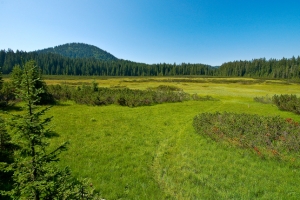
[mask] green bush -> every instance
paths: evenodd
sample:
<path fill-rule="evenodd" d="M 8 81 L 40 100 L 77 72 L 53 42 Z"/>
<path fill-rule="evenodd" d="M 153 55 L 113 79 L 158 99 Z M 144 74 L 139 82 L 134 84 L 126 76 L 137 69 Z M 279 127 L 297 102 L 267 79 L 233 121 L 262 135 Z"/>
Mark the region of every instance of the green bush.
<path fill-rule="evenodd" d="M 286 95 L 274 95 L 273 97 L 273 101 L 276 106 L 281 110 L 293 112 L 297 114 L 300 114 L 300 98 L 299 98 L 295 95 L 290 95 L 284 94 Z"/>
<path fill-rule="evenodd" d="M 197 133 L 209 136 L 211 139 L 218 141 L 225 141 L 238 146 L 253 149 L 260 155 L 267 154 L 277 156 L 289 153 L 299 153 L 300 149 L 300 127 L 298 123 L 289 118 L 283 119 L 278 116 L 268 117 L 256 115 L 228 113 L 227 112 L 221 113 L 217 112 L 215 113 L 203 113 L 194 117 L 193 125 Z"/>
<path fill-rule="evenodd" d="M 79 104 L 96 105 L 106 105 L 115 104 L 123 106 L 135 107 L 140 106 L 145 106 L 163 103 L 170 102 L 181 102 L 189 100 L 212 100 L 214 99 L 208 96 L 201 98 L 199 96 L 195 97 L 195 95 L 190 95 L 179 88 L 168 86 L 164 86 L 162 85 L 156 88 L 150 88 L 146 90 L 135 90 L 127 88 L 108 88 L 98 87 L 94 82 L 91 86 L 85 85 L 76 88 L 72 86 L 62 85 L 50 85 L 48 88 L 49 93 L 57 100 L 72 100 Z"/>

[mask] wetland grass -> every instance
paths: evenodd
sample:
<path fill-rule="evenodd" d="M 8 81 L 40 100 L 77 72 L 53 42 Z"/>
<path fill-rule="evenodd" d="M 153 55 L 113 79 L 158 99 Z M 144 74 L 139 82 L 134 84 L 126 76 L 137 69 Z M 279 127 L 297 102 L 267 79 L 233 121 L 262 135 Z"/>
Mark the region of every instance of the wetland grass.
<path fill-rule="evenodd" d="M 281 111 L 271 104 L 263 104 L 253 101 L 253 97 L 278 94 L 300 94 L 300 86 L 296 84 L 287 85 L 283 84 L 259 82 L 252 84 L 209 82 L 176 82 L 146 81 L 142 82 L 132 81 L 128 78 L 109 78 L 105 79 L 95 79 L 99 86 L 110 87 L 119 86 L 135 89 L 145 89 L 162 85 L 176 86 L 191 94 L 208 95 L 221 100 L 219 101 L 189 101 L 177 103 L 131 108 L 114 105 L 104 106 L 94 106 L 78 105 L 72 102 L 62 102 L 52 108 L 48 114 L 53 116 L 53 128 L 60 136 L 52 139 L 51 145 L 55 146 L 65 141 L 71 141 L 67 152 L 61 155 L 60 167 L 70 166 L 74 175 L 90 178 L 91 182 L 100 192 L 102 197 L 106 199 L 298 199 L 300 195 L 299 182 L 300 173 L 299 168 L 300 164 L 299 157 L 289 161 L 283 161 L 271 159 L 262 159 L 253 152 L 216 142 L 200 134 L 196 134 L 192 124 L 195 116 L 200 113 L 209 112 L 228 112 L 254 114 L 269 116 L 279 115 L 284 118 L 291 118 L 295 121 L 300 121 L 300 116 L 289 112 Z M 91 82 L 92 79 L 81 79 L 80 82 Z M 54 80 L 45 80 L 50 85 Z"/>

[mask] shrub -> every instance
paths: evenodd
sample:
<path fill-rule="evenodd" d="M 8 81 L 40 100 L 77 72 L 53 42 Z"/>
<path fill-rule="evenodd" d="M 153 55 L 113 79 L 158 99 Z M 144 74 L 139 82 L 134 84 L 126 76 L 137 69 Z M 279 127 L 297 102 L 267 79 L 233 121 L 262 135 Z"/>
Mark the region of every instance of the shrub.
<path fill-rule="evenodd" d="M 273 104 L 273 102 L 272 98 L 267 95 L 264 97 L 265 96 L 259 97 L 254 97 L 254 101 L 259 102 L 265 104 Z"/>
<path fill-rule="evenodd" d="M 211 139 L 218 141 L 226 141 L 241 147 L 250 148 L 254 150 L 259 154 L 269 154 L 278 155 L 288 153 L 299 153 L 300 149 L 300 127 L 298 123 L 289 118 L 287 119 L 283 119 L 278 116 L 270 117 L 256 115 L 228 113 L 227 112 L 221 113 L 217 112 L 215 113 L 204 113 L 194 116 L 193 125 L 197 133 L 209 136 Z"/>
<path fill-rule="evenodd" d="M 297 114 L 300 114 L 300 98 L 299 98 L 295 95 L 290 95 L 284 94 L 286 95 L 274 95 L 273 98 L 273 103 L 281 110 L 293 112 Z"/>
<path fill-rule="evenodd" d="M 150 88 L 146 90 L 135 90 L 127 88 L 108 88 L 98 87 L 94 82 L 91 86 L 85 85 L 76 88 L 71 86 L 63 85 L 53 85 L 48 87 L 49 92 L 55 99 L 60 100 L 74 100 L 77 104 L 98 105 L 104 105 L 115 104 L 123 106 L 135 107 L 140 106 L 145 106 L 163 103 L 168 102 L 180 102 L 190 100 L 213 100 L 214 99 L 208 96 L 202 98 L 197 95 L 197 99 L 195 99 L 195 95 L 192 96 L 185 92 L 181 89 L 176 87 L 166 86 L 162 85 L 156 88 Z"/>

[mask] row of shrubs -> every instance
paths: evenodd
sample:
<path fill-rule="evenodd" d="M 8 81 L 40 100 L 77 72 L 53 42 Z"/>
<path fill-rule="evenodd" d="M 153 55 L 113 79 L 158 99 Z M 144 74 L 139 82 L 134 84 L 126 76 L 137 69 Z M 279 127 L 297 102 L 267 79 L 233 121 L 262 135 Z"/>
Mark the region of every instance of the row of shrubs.
<path fill-rule="evenodd" d="M 215 112 L 217 113 L 204 113 L 194 116 L 193 125 L 197 133 L 206 135 L 217 141 L 225 141 L 238 146 L 255 150 L 258 154 L 263 156 L 267 155 L 278 156 L 280 157 L 289 153 L 300 153 L 300 127 L 298 123 L 289 118 L 288 119 L 284 119 L 277 116 L 269 117 L 249 114 L 223 113 Z"/>
<path fill-rule="evenodd" d="M 163 103 L 168 102 L 180 102 L 190 100 L 214 100 L 211 96 L 201 97 L 197 95 L 190 95 L 186 93 L 181 89 L 173 86 L 165 86 L 163 85 L 156 88 L 150 88 L 146 90 L 137 90 L 125 88 L 110 88 L 98 87 L 97 83 L 93 82 L 92 85 L 84 85 L 80 87 L 75 87 L 67 85 L 50 85 L 47 90 L 54 98 L 54 99 L 62 101 L 68 100 L 72 100 L 79 104 L 96 105 L 102 105 L 117 104 L 117 105 L 133 107 L 151 105 Z"/>
<path fill-rule="evenodd" d="M 272 97 L 267 96 L 263 97 L 255 97 L 254 100 L 255 101 L 266 104 L 275 104 L 280 110 L 289 111 L 298 114 L 300 114 L 300 97 L 299 99 L 296 95 L 290 94 L 291 95 L 286 94 L 283 94 L 279 95 L 275 95 Z"/>

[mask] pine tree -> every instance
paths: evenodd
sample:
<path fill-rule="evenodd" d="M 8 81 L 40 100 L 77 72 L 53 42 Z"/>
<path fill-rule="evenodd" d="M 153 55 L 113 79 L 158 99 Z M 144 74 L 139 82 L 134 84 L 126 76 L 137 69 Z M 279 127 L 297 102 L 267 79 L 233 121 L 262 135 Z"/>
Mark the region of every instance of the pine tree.
<path fill-rule="evenodd" d="M 60 169 L 56 166 L 56 162 L 59 161 L 58 156 L 62 151 L 66 150 L 66 142 L 52 151 L 46 150 L 49 145 L 49 140 L 48 136 L 52 134 L 51 130 L 46 127 L 51 121 L 51 117 L 42 117 L 49 108 L 39 108 L 37 105 L 40 99 L 39 94 L 43 93 L 43 88 L 36 88 L 36 83 L 40 80 L 36 77 L 37 69 L 34 61 L 30 61 L 25 64 L 23 71 L 19 88 L 17 88 L 17 95 L 24 103 L 24 113 L 20 115 L 13 115 L 13 117 L 9 123 L 9 130 L 11 131 L 12 143 L 13 143 L 19 146 L 14 152 L 14 162 L 11 164 L 8 163 L 5 169 L 13 171 L 13 179 L 14 183 L 12 191 L 3 193 L 14 199 L 33 199 L 37 200 L 42 199 L 87 199 L 93 196 L 93 190 L 88 191 L 83 182 L 77 180 L 72 177 L 68 168 Z"/>

